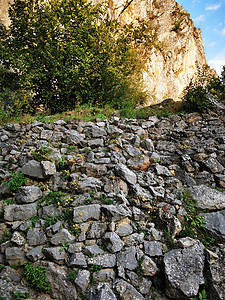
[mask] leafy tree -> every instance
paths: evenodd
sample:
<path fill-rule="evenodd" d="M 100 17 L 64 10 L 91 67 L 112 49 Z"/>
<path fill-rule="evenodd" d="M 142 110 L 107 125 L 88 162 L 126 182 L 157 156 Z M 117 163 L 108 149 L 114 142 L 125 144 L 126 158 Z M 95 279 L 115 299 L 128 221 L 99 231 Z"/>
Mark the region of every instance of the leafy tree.
<path fill-rule="evenodd" d="M 209 92 L 216 96 L 222 101 L 225 101 L 225 66 L 223 66 L 222 72 L 220 77 L 212 77 L 208 85 Z"/>
<path fill-rule="evenodd" d="M 11 22 L 9 29 L 1 25 L 0 32 L 0 60 L 5 70 L 14 70 L 10 75 L 16 79 L 16 84 L 19 89 L 24 90 L 32 97 L 31 107 L 43 104 L 54 113 L 72 108 L 78 104 L 109 105 L 119 109 L 128 105 L 133 106 L 144 97 L 141 87 L 141 75 L 143 63 L 139 55 L 140 49 L 140 41 L 151 42 L 154 38 L 148 26 L 143 22 L 136 25 L 128 25 L 122 26 L 115 20 L 109 18 L 106 5 L 93 5 L 85 0 L 31 0 L 27 1 L 21 0 L 15 0 L 9 11 Z M 0 82 L 0 89 L 5 83 L 4 77 Z M 9 88 L 15 88 L 15 84 Z"/>

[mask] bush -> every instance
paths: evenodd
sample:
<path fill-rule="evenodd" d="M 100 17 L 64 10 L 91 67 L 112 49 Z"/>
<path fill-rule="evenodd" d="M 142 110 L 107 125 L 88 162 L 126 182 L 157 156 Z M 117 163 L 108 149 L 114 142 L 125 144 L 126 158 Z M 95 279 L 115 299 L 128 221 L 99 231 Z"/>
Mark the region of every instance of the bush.
<path fill-rule="evenodd" d="M 36 289 L 39 291 L 47 291 L 51 288 L 50 284 L 47 283 L 46 278 L 46 269 L 40 266 L 35 266 L 31 263 L 30 262 L 26 264 L 24 268 L 24 274 L 27 281 L 26 283 L 27 285 Z"/>
<path fill-rule="evenodd" d="M 187 87 L 184 92 L 183 101 L 183 107 L 186 111 L 191 112 L 201 112 L 206 109 L 210 108 L 212 104 L 209 100 L 208 94 L 212 94 L 216 96 L 220 101 L 225 101 L 225 65 L 220 77 L 215 77 L 210 74 L 209 67 L 205 66 L 201 68 L 197 66 L 198 72 L 196 79 L 191 81 Z"/>
<path fill-rule="evenodd" d="M 9 11 L 11 23 L 8 31 L 1 25 L 0 34 L 1 39 L 0 58 L 5 69 L 14 70 L 17 84 L 20 87 L 33 97 L 30 106 L 34 107 L 43 104 L 54 113 L 74 108 L 76 104 L 104 105 L 108 104 L 118 109 L 128 106 L 134 107 L 144 96 L 141 90 L 141 72 L 143 64 L 137 52 L 140 47 L 140 41 L 147 43 L 152 42 L 153 36 L 148 26 L 143 22 L 138 25 L 120 26 L 116 20 L 111 20 L 107 14 L 107 7 L 103 5 L 94 6 L 86 0 L 57 0 L 41 1 L 33 0 L 28 1 L 20 0 L 15 0 Z"/>

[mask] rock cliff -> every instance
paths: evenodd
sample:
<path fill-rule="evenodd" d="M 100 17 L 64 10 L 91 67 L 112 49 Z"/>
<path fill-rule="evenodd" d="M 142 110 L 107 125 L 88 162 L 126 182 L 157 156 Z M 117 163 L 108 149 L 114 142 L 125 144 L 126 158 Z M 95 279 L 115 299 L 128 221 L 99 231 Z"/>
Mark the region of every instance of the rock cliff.
<path fill-rule="evenodd" d="M 158 103 L 167 98 L 172 98 L 176 100 L 181 96 L 184 89 L 190 81 L 196 71 L 196 62 L 200 67 L 206 64 L 203 44 L 200 29 L 195 28 L 189 14 L 174 0 L 110 0 L 110 13 L 113 18 L 117 18 L 123 23 L 128 23 L 136 21 L 141 21 L 145 20 L 150 26 L 155 37 L 154 43 L 143 50 L 143 56 L 145 60 L 145 70 L 143 75 L 144 81 L 144 87 L 148 95 L 148 104 L 153 104 Z M 9 25 L 9 19 L 7 18 L 8 0 L 0 0 L 0 19 L 4 24 Z M 102 0 L 94 0 L 95 3 Z"/>

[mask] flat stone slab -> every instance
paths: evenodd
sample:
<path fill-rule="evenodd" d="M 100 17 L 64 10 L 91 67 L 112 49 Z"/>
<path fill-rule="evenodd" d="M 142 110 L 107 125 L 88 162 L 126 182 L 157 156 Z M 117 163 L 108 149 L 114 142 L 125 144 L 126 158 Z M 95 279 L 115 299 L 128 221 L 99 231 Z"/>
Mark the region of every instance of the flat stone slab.
<path fill-rule="evenodd" d="M 225 193 L 212 189 L 204 185 L 200 185 L 198 186 L 193 186 L 188 188 L 188 190 L 193 198 L 197 201 L 197 207 L 202 208 L 200 209 L 217 210 L 221 210 L 225 208 Z"/>
<path fill-rule="evenodd" d="M 223 210 L 221 211 L 208 213 L 200 214 L 203 216 L 204 220 L 207 223 L 203 225 L 206 227 L 206 228 L 215 239 L 220 242 L 225 242 L 225 210 Z"/>
<path fill-rule="evenodd" d="M 74 208 L 73 217 L 74 222 L 76 223 L 85 222 L 91 220 L 99 220 L 100 216 L 100 205 L 98 204 L 89 204 L 91 205 L 81 206 Z"/>

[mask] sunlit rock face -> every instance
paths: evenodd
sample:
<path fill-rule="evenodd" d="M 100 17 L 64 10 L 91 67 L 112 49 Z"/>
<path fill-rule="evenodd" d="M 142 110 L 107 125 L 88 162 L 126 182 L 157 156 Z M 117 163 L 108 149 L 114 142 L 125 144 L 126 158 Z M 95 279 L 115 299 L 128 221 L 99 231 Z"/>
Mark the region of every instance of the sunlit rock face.
<path fill-rule="evenodd" d="M 129 23 L 138 20 L 144 20 L 150 23 L 151 28 L 155 29 L 156 35 L 156 42 L 145 50 L 145 57 L 147 58 L 146 69 L 143 75 L 144 79 L 145 88 L 148 93 L 148 104 L 161 102 L 163 99 L 170 98 L 177 100 L 181 97 L 183 91 L 197 70 L 197 65 L 202 66 L 206 64 L 203 44 L 200 29 L 195 28 L 189 15 L 175 0 L 135 0 L 131 1 L 121 0 L 111 0 L 111 13 L 112 17 L 117 18 L 123 23 Z"/>
<path fill-rule="evenodd" d="M 0 25 L 1 23 L 7 26 L 9 26 L 10 22 L 10 20 L 8 16 L 8 11 L 10 3 L 13 3 L 13 0 L 0 0 Z"/>
<path fill-rule="evenodd" d="M 112 18 L 118 18 L 123 24 L 132 22 L 145 20 L 149 23 L 156 36 L 154 44 L 150 45 L 143 50 L 145 62 L 145 71 L 143 72 L 144 88 L 147 93 L 147 105 L 158 103 L 167 98 L 172 98 L 176 100 L 180 99 L 183 91 L 197 70 L 197 65 L 202 66 L 206 64 L 203 44 L 200 29 L 195 28 L 189 15 L 175 0 L 110 0 L 110 14 Z M 8 0 L 0 0 L 0 19 L 4 24 L 9 25 L 9 20 L 7 16 Z M 94 0 L 94 4 L 103 0 Z"/>

